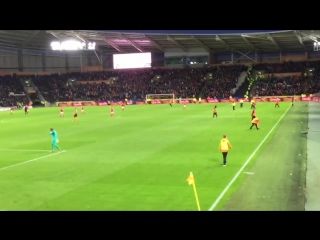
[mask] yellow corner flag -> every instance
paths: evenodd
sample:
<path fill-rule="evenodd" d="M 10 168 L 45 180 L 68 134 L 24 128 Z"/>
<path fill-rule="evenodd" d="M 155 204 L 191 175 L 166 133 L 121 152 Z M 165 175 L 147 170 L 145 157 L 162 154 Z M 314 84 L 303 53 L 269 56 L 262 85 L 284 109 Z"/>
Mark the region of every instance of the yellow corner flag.
<path fill-rule="evenodd" d="M 195 179 L 192 172 L 191 171 L 189 177 L 188 175 L 187 181 L 189 185 L 193 185 L 193 188 L 195 196 L 198 209 L 198 211 L 202 211 L 200 210 L 200 206 L 197 193 L 195 183 Z"/>

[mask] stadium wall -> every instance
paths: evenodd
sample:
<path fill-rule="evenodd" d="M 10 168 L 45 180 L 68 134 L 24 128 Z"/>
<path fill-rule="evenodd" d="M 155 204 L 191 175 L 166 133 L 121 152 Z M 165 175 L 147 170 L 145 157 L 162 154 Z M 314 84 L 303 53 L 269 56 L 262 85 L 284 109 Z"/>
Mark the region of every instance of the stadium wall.
<path fill-rule="evenodd" d="M 97 66 L 101 65 L 99 58 L 109 69 L 110 61 L 110 55 L 106 54 L 102 54 L 97 57 L 94 52 L 89 51 L 85 52 L 78 53 L 67 52 L 69 53 L 61 52 L 54 52 L 52 51 L 44 52 L 33 50 L 25 50 L 20 52 L 13 48 L 0 47 L 0 72 L 50 72 L 81 71 L 81 67 L 86 66 Z"/>
<path fill-rule="evenodd" d="M 257 102 L 274 102 L 278 101 L 285 102 L 292 102 L 292 98 L 294 98 L 294 101 L 310 102 L 312 101 L 319 102 L 320 98 L 307 96 L 302 97 L 294 96 L 264 96 L 266 97 L 252 98 Z M 113 99 L 107 102 L 103 101 L 104 102 L 84 101 L 64 101 L 55 103 L 56 106 L 64 107 L 83 106 L 99 106 L 116 105 L 120 105 L 123 100 L 119 99 Z M 130 99 L 127 104 L 130 105 L 136 105 L 149 104 L 153 105 L 168 104 L 170 103 L 171 99 L 152 99 L 146 103 L 144 99 Z M 231 99 L 227 98 L 209 98 L 205 99 L 202 99 L 202 103 L 214 104 L 223 103 L 230 103 Z M 193 98 L 186 98 L 182 99 L 181 98 L 181 102 L 177 99 L 174 100 L 173 103 L 178 104 L 195 104 L 200 102 L 198 100 L 194 101 Z M 249 99 L 235 98 L 231 100 L 233 101 L 239 102 L 241 99 L 245 102 L 249 103 Z"/>
<path fill-rule="evenodd" d="M 99 53 L 98 58 L 93 51 L 73 52 L 61 52 L 30 50 L 24 50 L 21 52 L 14 48 L 4 47 L 0 47 L 0 74 L 18 72 L 77 72 L 81 71 L 81 67 L 92 66 L 102 66 L 102 69 L 107 70 L 111 70 L 113 65 L 112 60 L 112 54 L 108 53 Z M 189 65 L 189 67 L 199 67 L 207 63 L 211 65 L 230 63 L 231 64 L 251 64 L 255 61 L 268 63 L 285 61 L 318 60 L 320 59 L 320 52 L 311 52 L 307 53 L 303 52 L 295 52 L 282 54 L 278 53 L 248 54 L 247 57 L 237 53 L 229 54 L 216 54 L 212 52 L 208 52 L 201 48 L 191 48 L 186 52 L 178 48 L 173 49 L 167 49 L 165 53 L 153 54 L 153 67 L 163 67 L 162 63 L 167 62 L 167 58 L 175 59 L 188 58 L 193 61 L 197 61 L 200 65 Z M 173 68 L 185 68 L 188 64 L 182 64 L 178 60 L 176 63 L 166 64 L 166 67 Z"/>

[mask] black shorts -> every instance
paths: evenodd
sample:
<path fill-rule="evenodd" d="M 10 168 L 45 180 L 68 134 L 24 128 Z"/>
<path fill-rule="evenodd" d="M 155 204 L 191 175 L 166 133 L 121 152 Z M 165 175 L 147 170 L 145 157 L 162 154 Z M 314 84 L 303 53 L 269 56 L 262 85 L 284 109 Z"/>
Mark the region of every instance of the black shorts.
<path fill-rule="evenodd" d="M 216 114 L 218 113 L 213 113 L 214 116 L 218 115 Z"/>
<path fill-rule="evenodd" d="M 74 114 L 74 118 L 78 117 L 77 116 L 77 114 Z"/>

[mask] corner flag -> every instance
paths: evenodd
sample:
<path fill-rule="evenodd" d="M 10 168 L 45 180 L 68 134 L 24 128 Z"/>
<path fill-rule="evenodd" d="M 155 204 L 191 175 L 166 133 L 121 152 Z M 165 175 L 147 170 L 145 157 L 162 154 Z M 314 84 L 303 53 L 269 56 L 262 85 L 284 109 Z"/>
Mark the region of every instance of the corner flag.
<path fill-rule="evenodd" d="M 187 179 L 187 181 L 189 185 L 193 185 L 193 188 L 194 192 L 197 205 L 198 209 L 198 211 L 202 211 L 200 210 L 200 206 L 197 193 L 195 183 L 195 179 L 192 172 L 190 172 L 190 174 Z"/>

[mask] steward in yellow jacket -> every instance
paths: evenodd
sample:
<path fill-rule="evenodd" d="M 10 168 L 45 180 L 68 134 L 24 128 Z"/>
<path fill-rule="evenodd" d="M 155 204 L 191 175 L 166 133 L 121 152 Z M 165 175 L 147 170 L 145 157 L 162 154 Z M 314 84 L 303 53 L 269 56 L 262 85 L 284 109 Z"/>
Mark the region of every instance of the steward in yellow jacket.
<path fill-rule="evenodd" d="M 230 148 L 231 150 L 232 146 L 231 143 L 228 141 L 230 140 L 228 140 L 226 135 L 224 135 L 222 140 L 220 142 L 219 147 L 219 151 L 222 153 L 223 157 L 223 166 L 226 166 L 227 162 L 227 157 L 229 149 Z"/>

